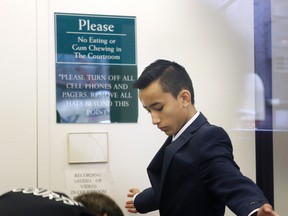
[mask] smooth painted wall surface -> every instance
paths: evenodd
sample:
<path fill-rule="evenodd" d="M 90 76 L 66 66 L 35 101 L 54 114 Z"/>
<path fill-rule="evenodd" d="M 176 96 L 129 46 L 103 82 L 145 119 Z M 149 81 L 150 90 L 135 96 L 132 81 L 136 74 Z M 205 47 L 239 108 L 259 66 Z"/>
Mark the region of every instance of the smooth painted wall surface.
<path fill-rule="evenodd" d="M 182 0 L 181 2 L 173 0 L 146 1 L 86 0 L 82 1 L 68 0 L 54 1 L 50 0 L 25 1 L 25 8 L 22 1 L 0 1 L 5 5 L 6 11 L 1 5 L 1 12 L 7 19 L 1 21 L 7 28 L 7 32 L 5 50 L 4 74 L 2 91 L 7 93 L 7 100 L 2 102 L 6 107 L 3 112 L 8 113 L 1 122 L 1 157 L 1 169 L 8 178 L 0 187 L 1 192 L 16 186 L 46 187 L 56 190 L 65 191 L 67 187 L 66 173 L 78 169 L 100 169 L 104 164 L 85 164 L 69 165 L 67 153 L 67 133 L 108 132 L 109 138 L 109 161 L 107 165 L 112 175 L 111 194 L 127 215 L 131 215 L 123 209 L 129 187 L 138 187 L 143 190 L 150 185 L 145 169 L 166 138 L 151 122 L 149 114 L 139 105 L 139 116 L 138 123 L 130 124 L 56 124 L 55 105 L 55 69 L 54 12 L 135 16 L 137 20 L 137 49 L 138 75 L 149 64 L 156 59 L 163 58 L 173 60 L 183 65 L 191 76 L 195 89 L 197 109 L 204 113 L 210 122 L 225 127 L 233 142 L 235 158 L 244 174 L 255 180 L 255 155 L 254 132 L 243 133 L 236 130 L 250 127 L 254 119 L 250 117 L 243 121 L 239 119 L 239 110 L 246 108 L 243 92 L 245 77 L 253 72 L 253 4 L 250 0 L 234 1 L 226 1 L 230 4 L 221 4 L 225 1 L 207 0 Z M 16 25 L 21 21 L 17 31 L 7 23 L 8 18 Z M 18 55 L 14 57 L 15 50 L 10 49 L 9 44 L 17 45 Z M 156 216 L 159 212 L 153 212 L 146 215 Z M 253 101 L 253 92 L 248 92 Z M 253 102 L 248 107 L 254 109 Z M 10 16 L 13 10 L 15 16 Z M 227 215 L 233 215 L 228 210 Z M 17 60 L 21 59 L 21 65 Z"/>
<path fill-rule="evenodd" d="M 0 123 L 1 127 L 0 136 L 0 169 L 1 175 L 0 193 L 8 190 L 12 187 L 19 187 L 23 185 L 37 185 L 37 73 L 36 66 L 37 62 L 36 43 L 36 2 L 29 0 L 25 1 L 9 0 L 1 0 L 0 5 L 1 18 L 0 20 L 1 32 L 0 36 L 1 46 L 1 57 L 0 61 L 1 71 L 1 82 L 0 86 L 1 96 L 0 102 L 1 106 L 0 110 L 1 112 Z"/>

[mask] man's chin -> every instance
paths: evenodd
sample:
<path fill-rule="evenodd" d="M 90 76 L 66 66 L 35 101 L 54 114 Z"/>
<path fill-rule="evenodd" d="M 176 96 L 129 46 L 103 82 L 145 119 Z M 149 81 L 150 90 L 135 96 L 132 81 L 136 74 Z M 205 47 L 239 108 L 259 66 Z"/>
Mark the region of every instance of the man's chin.
<path fill-rule="evenodd" d="M 167 130 L 168 131 L 162 131 L 168 136 L 172 136 L 174 134 L 172 132 Z"/>

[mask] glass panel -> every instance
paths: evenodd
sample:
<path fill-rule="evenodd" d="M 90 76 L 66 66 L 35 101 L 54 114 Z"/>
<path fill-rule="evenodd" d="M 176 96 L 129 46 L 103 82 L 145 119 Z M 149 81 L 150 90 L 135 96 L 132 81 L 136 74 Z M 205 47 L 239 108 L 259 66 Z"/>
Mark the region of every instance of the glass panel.
<path fill-rule="evenodd" d="M 272 43 L 272 97 L 268 104 L 272 106 L 273 132 L 273 142 L 274 164 L 274 199 L 275 207 L 280 215 L 285 215 L 288 209 L 287 205 L 288 195 L 288 172 L 286 164 L 288 164 L 288 156 L 287 158 L 288 146 L 287 144 L 288 140 L 288 48 L 288 4 L 287 0 L 271 0 L 271 23 L 272 35 L 271 39 Z"/>

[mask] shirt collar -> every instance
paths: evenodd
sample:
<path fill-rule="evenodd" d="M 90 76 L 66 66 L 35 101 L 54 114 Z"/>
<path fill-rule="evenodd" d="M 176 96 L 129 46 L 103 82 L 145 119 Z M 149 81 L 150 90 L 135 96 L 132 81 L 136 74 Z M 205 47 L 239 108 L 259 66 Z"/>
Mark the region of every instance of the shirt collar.
<path fill-rule="evenodd" d="M 201 111 L 197 111 L 195 115 L 183 126 L 177 134 L 173 136 L 172 141 L 174 141 L 186 130 L 189 125 L 191 125 L 194 120 L 199 116 L 200 112 Z"/>

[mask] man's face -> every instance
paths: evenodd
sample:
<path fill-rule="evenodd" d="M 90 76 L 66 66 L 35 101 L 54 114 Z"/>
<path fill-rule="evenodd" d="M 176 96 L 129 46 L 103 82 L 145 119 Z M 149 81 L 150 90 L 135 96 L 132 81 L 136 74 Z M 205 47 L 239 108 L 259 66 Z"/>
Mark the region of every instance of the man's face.
<path fill-rule="evenodd" d="M 163 92 L 158 80 L 152 82 L 149 86 L 139 91 L 139 98 L 143 106 L 150 114 L 152 119 L 152 123 L 157 126 L 157 127 L 168 135 L 175 135 L 182 127 L 186 123 L 187 119 L 187 113 L 183 105 L 183 101 L 181 95 L 179 94 L 176 100 L 171 93 Z"/>

